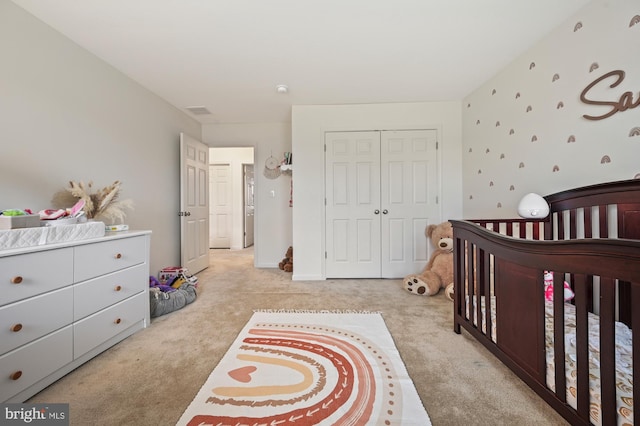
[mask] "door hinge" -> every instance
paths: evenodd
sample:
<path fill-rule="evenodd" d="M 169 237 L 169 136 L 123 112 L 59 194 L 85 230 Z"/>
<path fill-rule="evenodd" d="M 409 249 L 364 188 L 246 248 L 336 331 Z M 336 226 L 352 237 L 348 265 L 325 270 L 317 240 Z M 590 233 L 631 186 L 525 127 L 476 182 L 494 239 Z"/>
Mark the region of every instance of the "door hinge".
<path fill-rule="evenodd" d="M 440 142 L 436 141 L 436 150 L 440 149 L 439 148 L 439 143 Z"/>
<path fill-rule="evenodd" d="M 324 147 L 324 151 L 326 154 L 327 147 L 325 142 Z"/>
<path fill-rule="evenodd" d="M 436 196 L 436 204 L 439 204 L 439 196 Z"/>
<path fill-rule="evenodd" d="M 327 253 L 325 250 L 325 259 L 327 259 L 328 255 L 327 257 Z"/>

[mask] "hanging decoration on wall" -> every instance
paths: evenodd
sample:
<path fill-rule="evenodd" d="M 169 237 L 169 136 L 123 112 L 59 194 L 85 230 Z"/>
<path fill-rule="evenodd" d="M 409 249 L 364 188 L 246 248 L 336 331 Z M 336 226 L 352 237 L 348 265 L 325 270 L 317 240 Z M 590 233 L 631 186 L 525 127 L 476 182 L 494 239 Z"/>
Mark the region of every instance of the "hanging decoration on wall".
<path fill-rule="evenodd" d="M 622 112 L 640 106 L 640 92 L 636 100 L 632 91 L 625 91 L 617 100 L 612 100 L 608 101 L 602 100 L 593 100 L 588 98 L 587 95 L 590 90 L 604 80 L 610 77 L 614 77 L 615 81 L 609 85 L 609 88 L 614 88 L 624 81 L 625 77 L 625 71 L 621 70 L 613 70 L 599 77 L 589 84 L 580 94 L 580 100 L 584 103 L 590 105 L 608 106 L 610 109 L 607 113 L 597 116 L 584 114 L 582 117 L 588 120 L 601 120 L 610 117 L 618 112 Z"/>
<path fill-rule="evenodd" d="M 280 163 L 272 154 L 265 160 L 264 176 L 269 179 L 274 179 L 278 178 L 281 174 Z"/>

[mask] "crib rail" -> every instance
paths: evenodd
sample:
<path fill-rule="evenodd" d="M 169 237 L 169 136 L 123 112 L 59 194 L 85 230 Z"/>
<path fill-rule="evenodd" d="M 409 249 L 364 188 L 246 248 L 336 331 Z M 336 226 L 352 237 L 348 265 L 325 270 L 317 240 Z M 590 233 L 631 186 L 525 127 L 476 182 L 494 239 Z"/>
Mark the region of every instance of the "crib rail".
<path fill-rule="evenodd" d="M 505 219 L 469 219 L 466 221 L 475 223 L 484 228 L 512 237 L 539 240 L 544 239 L 546 219 L 526 219 L 509 218 Z"/>
<path fill-rule="evenodd" d="M 632 306 L 640 303 L 640 241 L 625 239 L 587 239 L 552 241 L 541 240 L 545 223 L 541 221 L 499 219 L 495 220 L 452 221 L 454 231 L 454 332 L 460 333 L 462 327 L 476 338 L 572 424 L 589 424 L 589 388 L 588 315 L 592 308 L 588 297 L 595 277 L 599 280 L 600 309 L 599 313 L 601 361 L 602 424 L 616 424 L 615 341 L 614 325 L 617 297 L 629 297 Z M 577 362 L 577 408 L 573 409 L 567 404 L 566 387 L 563 282 L 565 276 L 571 276 L 575 293 Z M 554 326 L 553 331 L 555 392 L 547 387 L 547 363 L 545 357 L 545 321 L 544 270 L 554 271 Z M 640 339 L 633 339 L 633 377 L 640 377 Z M 629 283 L 628 294 L 616 294 L 616 284 L 620 281 Z M 628 318 L 632 329 L 640 330 L 640 313 Z M 640 425 L 640 410 L 634 410 L 634 416 Z M 640 390 L 633 389 L 633 398 L 640 398 Z M 491 308 L 495 308 L 495 325 L 491 314 Z M 494 326 L 497 336 L 493 335 Z"/>

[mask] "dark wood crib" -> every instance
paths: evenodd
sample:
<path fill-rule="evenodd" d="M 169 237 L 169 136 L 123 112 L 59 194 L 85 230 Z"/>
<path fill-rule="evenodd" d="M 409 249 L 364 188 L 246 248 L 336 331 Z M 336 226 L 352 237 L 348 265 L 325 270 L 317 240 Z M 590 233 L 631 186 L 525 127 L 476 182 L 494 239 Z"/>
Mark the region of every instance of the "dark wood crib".
<path fill-rule="evenodd" d="M 550 206 L 550 215 L 543 220 L 510 219 L 451 220 L 454 230 L 454 331 L 459 334 L 463 328 L 485 346 L 571 424 L 632 424 L 640 418 L 640 410 L 633 410 L 633 400 L 638 400 L 640 390 L 633 389 L 633 379 L 640 370 L 640 339 L 631 339 L 632 330 L 640 330 L 640 233 L 640 180 L 629 180 L 589 186 L 566 191 L 544 197 Z M 553 301 L 545 297 L 545 271 L 553 273 Z M 567 283 L 574 292 L 573 299 L 565 301 L 563 286 Z"/>

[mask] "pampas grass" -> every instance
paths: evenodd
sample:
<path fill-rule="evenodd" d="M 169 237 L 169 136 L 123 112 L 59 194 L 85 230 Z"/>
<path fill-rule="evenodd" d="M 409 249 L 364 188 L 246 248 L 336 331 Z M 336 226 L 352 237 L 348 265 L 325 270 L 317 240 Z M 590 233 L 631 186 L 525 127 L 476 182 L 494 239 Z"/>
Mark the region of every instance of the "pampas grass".
<path fill-rule="evenodd" d="M 73 205 L 81 199 L 85 201 L 84 211 L 88 219 L 102 220 L 108 224 L 123 223 L 126 217 L 126 211 L 134 208 L 132 200 L 120 200 L 119 197 L 121 182 L 116 179 L 112 184 L 97 191 L 93 191 L 93 181 L 86 184 L 82 181 L 78 182 L 70 181 L 68 187 L 54 194 L 52 201 L 55 208 L 68 208 Z"/>

